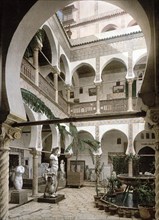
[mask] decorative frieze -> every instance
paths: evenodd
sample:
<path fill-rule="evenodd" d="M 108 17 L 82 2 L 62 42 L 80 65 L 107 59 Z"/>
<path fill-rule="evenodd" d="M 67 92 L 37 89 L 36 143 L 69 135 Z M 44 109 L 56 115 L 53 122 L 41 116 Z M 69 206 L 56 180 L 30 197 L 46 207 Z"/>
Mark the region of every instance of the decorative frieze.
<path fill-rule="evenodd" d="M 112 55 L 112 54 L 116 54 L 117 51 L 121 52 L 119 53 L 126 52 L 127 50 L 127 48 L 131 46 L 132 50 L 141 49 L 145 48 L 145 41 L 143 37 L 139 38 L 137 38 L 138 42 L 135 37 L 135 39 L 128 40 L 130 39 L 125 39 L 122 41 L 109 42 L 108 40 L 98 41 L 100 42 L 84 45 L 80 45 L 82 46 L 75 47 L 71 50 L 70 59 L 71 62 L 76 61 L 88 59 L 96 57 Z M 134 44 L 135 46 L 135 48 L 134 49 Z M 136 45 L 135 45 L 136 43 L 138 44 Z"/>

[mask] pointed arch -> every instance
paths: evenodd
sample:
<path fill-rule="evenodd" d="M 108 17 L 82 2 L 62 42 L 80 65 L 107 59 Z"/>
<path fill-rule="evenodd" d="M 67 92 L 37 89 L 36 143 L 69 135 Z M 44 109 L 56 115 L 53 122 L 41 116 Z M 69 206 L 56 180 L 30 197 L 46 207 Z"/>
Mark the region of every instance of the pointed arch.
<path fill-rule="evenodd" d="M 51 62 L 53 66 L 57 65 L 58 62 L 57 57 L 57 49 L 55 41 L 51 28 L 46 24 L 45 23 L 42 27 L 46 33 L 47 36 L 49 40 L 51 48 L 51 52 L 52 56 Z"/>
<path fill-rule="evenodd" d="M 127 58 L 124 59 L 124 56 L 123 58 L 113 57 L 109 59 L 103 64 L 103 65 L 101 69 L 101 75 L 103 71 L 110 63 L 112 63 L 114 61 L 121 62 L 123 65 L 123 67 L 124 65 L 127 70 L 127 65 L 126 61 L 127 63 Z"/>
<path fill-rule="evenodd" d="M 109 24 L 105 26 L 101 31 L 101 33 L 109 31 L 112 31 L 118 29 L 118 27 L 114 24 Z"/>

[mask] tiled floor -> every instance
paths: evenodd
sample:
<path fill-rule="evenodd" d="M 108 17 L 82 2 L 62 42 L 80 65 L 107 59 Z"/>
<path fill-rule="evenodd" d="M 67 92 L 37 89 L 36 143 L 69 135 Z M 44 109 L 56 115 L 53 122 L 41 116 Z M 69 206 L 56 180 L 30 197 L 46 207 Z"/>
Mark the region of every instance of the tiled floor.
<path fill-rule="evenodd" d="M 59 191 L 60 194 L 64 194 L 65 195 L 65 199 L 56 204 L 46 203 L 40 203 L 34 200 L 31 201 L 26 204 L 16 207 L 18 205 L 12 204 L 10 204 L 9 219 L 14 220 L 120 220 L 118 219 L 125 220 L 130 220 L 130 218 L 120 218 L 116 215 L 117 216 L 111 216 L 103 210 L 98 210 L 95 206 L 93 195 L 95 194 L 95 188 L 93 187 L 81 187 L 80 189 L 78 188 L 65 188 Z M 29 200 L 33 198 L 29 196 Z M 131 219 L 135 219 L 133 216 Z M 29 195 L 31 195 L 30 192 L 29 190 Z"/>

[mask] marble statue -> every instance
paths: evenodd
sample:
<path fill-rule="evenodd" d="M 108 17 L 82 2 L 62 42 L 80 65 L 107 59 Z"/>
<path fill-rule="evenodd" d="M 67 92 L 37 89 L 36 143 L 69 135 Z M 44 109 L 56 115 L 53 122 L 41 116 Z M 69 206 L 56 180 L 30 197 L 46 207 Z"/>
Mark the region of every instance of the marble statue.
<path fill-rule="evenodd" d="M 21 190 L 23 186 L 23 179 L 22 175 L 24 174 L 25 170 L 25 168 L 21 165 L 17 166 L 14 170 L 13 175 L 13 184 L 16 190 Z"/>
<path fill-rule="evenodd" d="M 44 198 L 49 197 L 55 197 L 57 196 L 56 191 L 57 193 L 58 181 L 58 177 L 57 179 L 58 173 L 58 158 L 59 154 L 58 156 L 59 148 L 58 147 L 54 148 L 53 149 L 50 156 L 50 161 L 49 166 L 46 173 L 46 181 L 47 179 L 44 193 Z"/>
<path fill-rule="evenodd" d="M 65 179 L 65 164 L 64 160 L 61 160 L 60 165 L 60 179 L 63 180 Z"/>

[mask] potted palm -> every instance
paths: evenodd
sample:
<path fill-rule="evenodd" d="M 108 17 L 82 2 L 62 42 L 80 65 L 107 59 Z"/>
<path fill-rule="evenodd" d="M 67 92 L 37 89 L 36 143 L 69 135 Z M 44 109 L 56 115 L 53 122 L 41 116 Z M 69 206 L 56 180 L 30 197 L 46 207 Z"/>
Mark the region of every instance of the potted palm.
<path fill-rule="evenodd" d="M 149 183 L 147 183 L 140 185 L 139 186 L 137 192 L 138 190 L 138 204 L 139 204 L 138 206 L 140 215 L 142 219 L 153 219 L 154 215 L 155 198 L 155 192 L 154 185 L 153 185 L 148 182 Z"/>
<path fill-rule="evenodd" d="M 80 136 L 78 131 L 76 127 L 76 126 L 71 123 L 70 124 L 70 130 L 69 132 L 72 138 L 72 142 L 65 150 L 66 155 L 70 150 L 72 150 L 74 155 L 75 155 L 75 166 L 74 171 L 68 171 L 67 174 L 67 185 L 72 186 L 76 186 L 80 187 L 83 183 L 83 173 L 79 172 L 77 168 L 78 162 L 78 158 L 79 152 L 83 150 L 87 147 L 89 150 L 90 154 L 93 160 L 93 152 L 97 151 L 99 147 L 99 142 L 94 139 L 84 139 Z"/>

